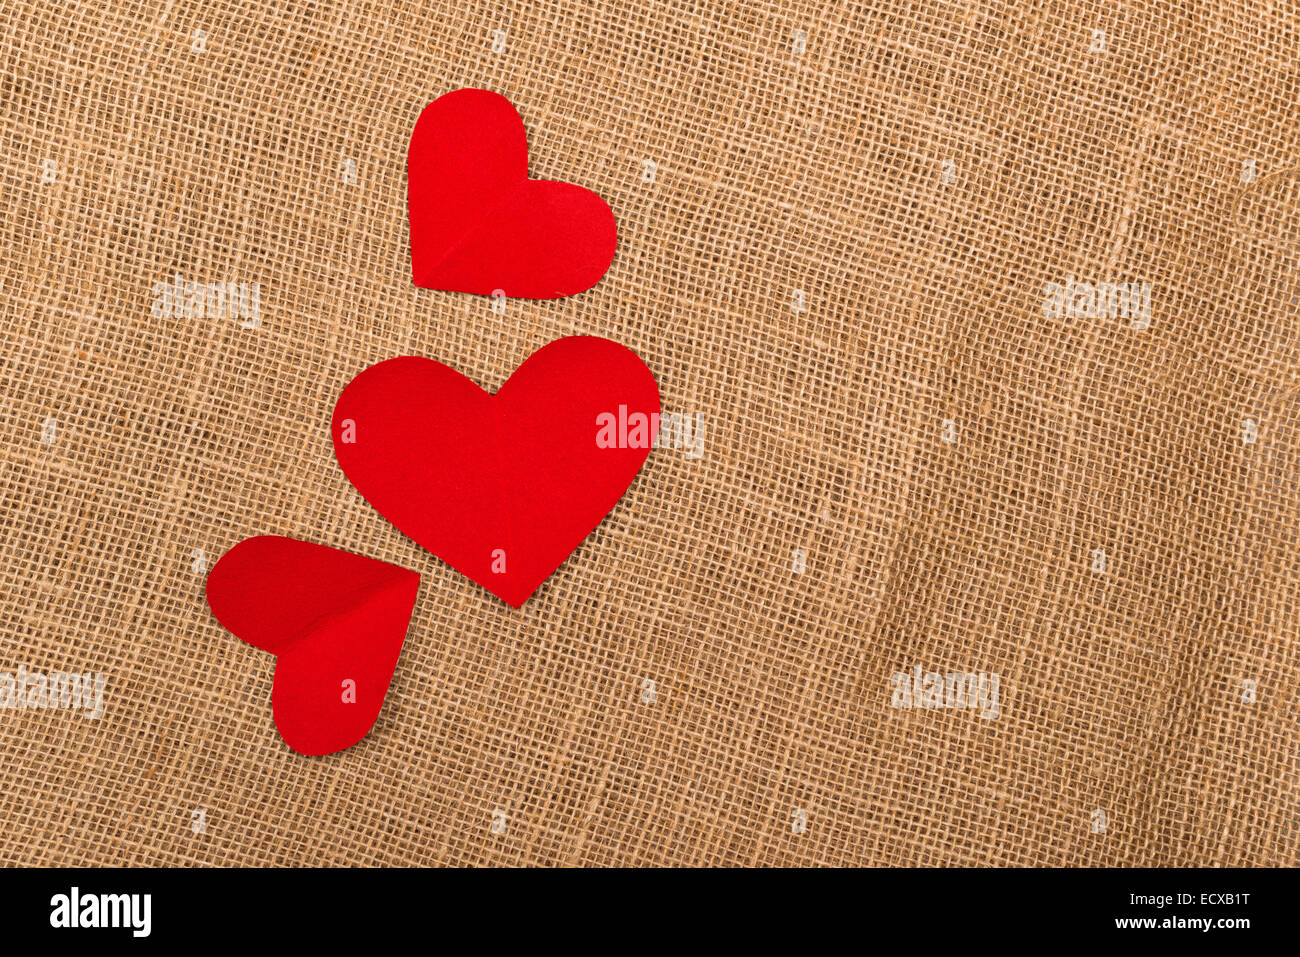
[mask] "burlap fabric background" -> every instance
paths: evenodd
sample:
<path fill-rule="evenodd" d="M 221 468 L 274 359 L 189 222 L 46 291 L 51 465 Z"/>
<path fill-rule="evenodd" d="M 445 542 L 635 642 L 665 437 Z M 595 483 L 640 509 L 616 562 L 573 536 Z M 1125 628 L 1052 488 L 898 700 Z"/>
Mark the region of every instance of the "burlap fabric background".
<path fill-rule="evenodd" d="M 11 864 L 1293 864 L 1297 858 L 1297 474 L 1300 470 L 1296 287 L 1300 13 L 1294 3 L 697 4 L 26 2 L 1 5 L 0 434 L 0 670 L 105 672 L 106 714 L 97 722 L 63 710 L 0 711 L 0 861 Z M 361 498 L 335 464 L 327 424 L 338 391 L 368 364 L 403 353 L 433 356 L 492 389 L 541 344 L 577 332 L 612 337 L 636 350 L 656 373 L 667 410 L 706 416 L 704 457 L 659 449 L 613 514 L 521 611 L 513 611 L 406 540 Z M 572 180 L 604 195 L 621 225 L 618 257 L 595 289 L 562 302 L 509 302 L 417 289 L 410 283 L 404 151 L 423 105 L 464 85 L 506 94 L 526 118 L 533 176 Z M 282 745 L 270 718 L 272 659 L 227 634 L 206 609 L 201 570 L 242 538 L 269 532 L 330 544 L 420 571 L 421 595 L 387 703 L 371 736 L 343 755 L 307 760 Z M 999 673 L 1001 716 L 891 708 L 890 675 L 917 666 Z M 151 285 L 174 277 L 260 283 L 262 323 L 153 317 Z M 1151 322 L 1043 316 L 1044 284 L 1067 278 L 1152 282 Z"/>

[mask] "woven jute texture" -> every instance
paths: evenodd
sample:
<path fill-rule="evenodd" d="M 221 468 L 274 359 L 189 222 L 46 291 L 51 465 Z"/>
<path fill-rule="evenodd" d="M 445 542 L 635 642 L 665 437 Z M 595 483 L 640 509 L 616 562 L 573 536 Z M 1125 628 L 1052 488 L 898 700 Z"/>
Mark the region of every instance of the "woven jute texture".
<path fill-rule="evenodd" d="M 1296 271 L 1300 239 L 1300 11 L 1293 2 L 675 3 L 276 3 L 0 0 L 0 628 L 3 672 L 105 674 L 102 718 L 59 707 L 0 710 L 0 862 L 8 864 L 941 865 L 1290 865 L 1298 859 L 1300 344 Z M 335 464 L 328 424 L 338 392 L 367 365 L 404 353 L 434 357 L 493 390 L 536 348 L 567 334 L 604 335 L 632 347 L 656 374 L 666 410 L 704 418 L 702 454 L 661 447 L 604 523 L 520 611 L 513 610 L 409 541 L 364 501 Z M 573 181 L 603 195 L 620 223 L 618 256 L 599 285 L 565 301 L 505 301 L 418 289 L 410 282 L 405 153 L 413 123 L 428 101 L 461 86 L 503 93 L 526 120 L 533 177 Z M 391 690 L 373 733 L 346 753 L 305 759 L 282 744 L 271 718 L 273 659 L 222 629 L 204 603 L 205 571 L 242 538 L 292 535 L 418 570 L 422 589 Z M 895 708 L 893 675 L 915 669 L 999 676 L 997 717 L 969 708 Z M 157 308 L 156 283 L 258 283 L 259 316 L 175 316 Z M 1050 314 L 1051 284 L 1150 283 L 1148 318 L 1075 309 Z"/>

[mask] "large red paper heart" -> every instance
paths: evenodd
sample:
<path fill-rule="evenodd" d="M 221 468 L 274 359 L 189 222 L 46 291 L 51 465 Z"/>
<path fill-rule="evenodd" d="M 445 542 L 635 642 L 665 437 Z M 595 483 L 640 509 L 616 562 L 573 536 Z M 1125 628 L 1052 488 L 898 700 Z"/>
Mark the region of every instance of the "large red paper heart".
<path fill-rule="evenodd" d="M 528 179 L 527 140 L 522 120 L 510 102 L 499 94 L 477 89 L 460 89 L 438 98 L 423 110 L 413 130 L 408 153 L 408 196 L 413 280 L 416 286 L 442 290 L 535 299 L 559 298 L 582 292 L 596 283 L 609 267 L 616 248 L 616 225 L 611 209 L 596 193 L 568 183 Z"/>
<path fill-rule="evenodd" d="M 419 576 L 412 571 L 339 550 L 278 536 L 261 536 L 242 541 L 225 554 L 210 572 L 207 582 L 207 601 L 217 619 L 240 639 L 278 657 L 272 692 L 274 721 L 284 741 L 296 751 L 312 756 L 333 753 L 354 745 L 371 729 L 380 711 L 402 647 L 418 589 Z"/>
<path fill-rule="evenodd" d="M 552 342 L 528 358 L 493 396 L 447 365 L 410 355 L 378 363 L 351 380 L 335 406 L 332 431 L 338 464 L 362 495 L 406 535 L 514 607 L 519 607 L 606 515 L 629 486 L 647 457 L 659 421 L 659 394 L 653 375 L 633 352 L 615 342 L 595 337 L 569 337 Z"/>

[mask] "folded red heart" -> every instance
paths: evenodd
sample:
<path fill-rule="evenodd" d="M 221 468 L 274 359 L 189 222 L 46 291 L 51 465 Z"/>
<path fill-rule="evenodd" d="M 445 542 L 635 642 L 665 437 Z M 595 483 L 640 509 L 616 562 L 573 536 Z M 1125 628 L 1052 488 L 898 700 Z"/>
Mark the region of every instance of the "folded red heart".
<path fill-rule="evenodd" d="M 206 592 L 209 605 L 216 618 L 241 640 L 277 656 L 272 696 L 274 721 L 285 743 L 306 755 L 330 754 L 352 746 L 369 732 L 379 714 L 400 654 L 418 590 L 419 577 L 415 572 L 343 551 L 278 536 L 263 536 L 244 540 L 227 552 L 209 573 Z"/>
<path fill-rule="evenodd" d="M 360 493 L 403 533 L 514 607 L 519 607 L 590 533 L 625 492 L 648 455 L 660 409 L 658 388 L 651 372 L 633 352 L 615 342 L 595 337 L 569 337 L 552 342 L 528 358 L 493 396 L 447 365 L 410 355 L 381 362 L 363 371 L 344 390 L 335 407 L 332 431 L 338 463 Z"/>
<path fill-rule="evenodd" d="M 568 183 L 528 179 L 527 141 L 522 119 L 508 100 L 496 93 L 464 88 L 447 94 L 425 107 L 415 125 L 408 150 L 408 197 L 413 281 L 417 286 L 441 290 L 537 299 L 559 298 L 582 292 L 595 284 L 610 266 L 616 247 L 616 225 L 611 209 L 596 193 Z"/>

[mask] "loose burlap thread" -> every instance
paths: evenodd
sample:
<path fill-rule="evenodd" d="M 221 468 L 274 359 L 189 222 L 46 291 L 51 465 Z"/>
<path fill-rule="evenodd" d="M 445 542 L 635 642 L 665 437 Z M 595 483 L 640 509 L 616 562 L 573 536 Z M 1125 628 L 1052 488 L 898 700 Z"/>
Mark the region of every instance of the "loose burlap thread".
<path fill-rule="evenodd" d="M 0 671 L 105 673 L 103 718 L 57 709 L 0 710 L 0 861 L 6 864 L 951 865 L 1287 865 L 1297 861 L 1297 424 L 1297 6 L 1293 3 L 500 3 L 5 3 L 0 8 L 2 237 L 0 382 Z M 521 610 L 512 610 L 404 538 L 364 501 L 335 465 L 328 429 L 334 398 L 367 365 L 399 354 L 429 355 L 494 390 L 531 351 L 572 333 L 606 336 L 633 348 L 657 375 L 666 410 L 705 417 L 702 457 L 660 448 L 610 516 Z M 404 151 L 419 110 L 443 92 L 469 85 L 504 93 L 526 120 L 532 176 L 573 181 L 601 193 L 619 219 L 619 254 L 597 287 L 564 301 L 506 303 L 416 288 L 410 283 Z M 422 590 L 387 702 L 371 735 L 342 755 L 308 760 L 283 746 L 271 721 L 272 659 L 223 630 L 204 604 L 204 570 L 238 540 L 263 533 L 301 537 L 418 570 Z M 890 676 L 914 668 L 999 674 L 1001 713 L 892 707 Z M 260 284 L 260 321 L 154 315 L 154 284 L 175 278 Z M 1151 283 L 1150 320 L 1044 315 L 1044 287 L 1067 280 Z"/>

